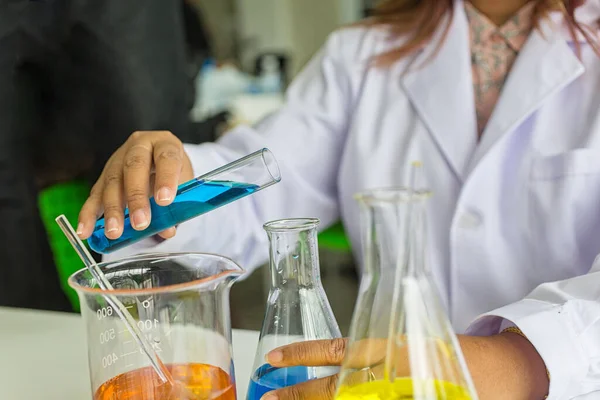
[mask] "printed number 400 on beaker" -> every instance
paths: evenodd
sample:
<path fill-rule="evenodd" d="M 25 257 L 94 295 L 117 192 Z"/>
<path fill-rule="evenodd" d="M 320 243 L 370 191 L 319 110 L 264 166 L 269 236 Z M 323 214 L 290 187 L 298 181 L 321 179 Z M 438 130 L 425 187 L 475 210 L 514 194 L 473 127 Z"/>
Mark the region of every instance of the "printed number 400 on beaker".
<path fill-rule="evenodd" d="M 230 339 L 231 329 L 228 297 L 231 284 L 244 271 L 231 261 L 221 256 L 202 254 L 178 254 L 174 255 L 146 255 L 99 266 L 115 290 L 110 291 L 126 308 L 173 378 L 174 384 L 164 383 L 158 376 L 133 336 L 111 306 L 105 302 L 102 291 L 95 287 L 95 282 L 88 270 L 81 270 L 72 276 L 68 282 L 78 291 L 87 330 L 89 365 L 94 400 L 182 400 L 201 399 L 234 400 L 236 395 Z"/>

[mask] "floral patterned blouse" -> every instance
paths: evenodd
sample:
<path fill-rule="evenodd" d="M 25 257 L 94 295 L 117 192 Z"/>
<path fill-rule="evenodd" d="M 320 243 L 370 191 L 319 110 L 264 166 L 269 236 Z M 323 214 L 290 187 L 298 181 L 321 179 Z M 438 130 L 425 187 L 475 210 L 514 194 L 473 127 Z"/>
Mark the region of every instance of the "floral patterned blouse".
<path fill-rule="evenodd" d="M 483 133 L 500 95 L 504 83 L 512 66 L 533 28 L 532 18 L 536 2 L 529 3 L 503 25 L 499 27 L 481 13 L 469 2 L 465 2 L 466 12 L 470 27 L 471 39 L 471 52 L 474 90 L 479 136 Z"/>

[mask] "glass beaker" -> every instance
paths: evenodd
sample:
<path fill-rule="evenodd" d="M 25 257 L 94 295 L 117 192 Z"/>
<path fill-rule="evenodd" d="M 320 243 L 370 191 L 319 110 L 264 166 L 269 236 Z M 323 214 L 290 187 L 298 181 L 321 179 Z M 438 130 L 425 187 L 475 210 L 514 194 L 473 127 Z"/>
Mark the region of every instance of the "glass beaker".
<path fill-rule="evenodd" d="M 372 398 L 383 400 L 392 399 L 445 400 L 476 400 L 477 396 L 459 345 L 442 305 L 427 267 L 426 254 L 425 211 L 430 192 L 398 189 L 382 189 L 359 194 L 357 198 L 361 211 L 363 253 L 365 269 L 351 326 L 350 338 L 337 389 L 336 400 L 354 400 Z"/>
<path fill-rule="evenodd" d="M 180 185 L 177 190 L 175 198 L 169 206 L 158 206 L 154 198 L 150 199 L 151 222 L 149 226 L 143 230 L 136 230 L 132 227 L 128 209 L 124 213 L 124 229 L 122 235 L 117 239 L 108 239 L 105 234 L 105 221 L 103 217 L 97 221 L 93 232 L 88 241 L 90 248 L 98 253 L 107 254 L 159 233 L 171 227 L 208 212 L 278 183 L 281 179 L 279 168 L 273 154 L 267 149 L 263 149 Z"/>
<path fill-rule="evenodd" d="M 296 342 L 312 340 L 338 338 L 341 334 L 320 279 L 317 236 L 318 219 L 288 219 L 270 222 L 264 225 L 270 242 L 270 260 L 271 284 L 252 375 L 247 396 L 248 400 L 258 400 L 267 392 L 310 380 L 336 374 L 338 368 L 300 366 L 288 368 L 276 368 L 265 362 L 266 354 L 276 348 Z"/>
<path fill-rule="evenodd" d="M 70 276 L 69 283 L 77 292 L 80 299 L 82 316 L 86 324 L 90 374 L 94 400 L 107 400 L 126 399 L 130 400 L 203 399 L 235 400 L 236 394 L 231 343 L 229 292 L 232 283 L 243 273 L 242 269 L 229 259 L 216 254 L 158 254 L 144 255 L 98 265 L 115 290 L 111 292 L 128 310 L 147 339 L 170 372 L 176 385 L 165 383 L 160 379 L 122 321 L 105 299 L 95 280 L 86 268 Z"/>

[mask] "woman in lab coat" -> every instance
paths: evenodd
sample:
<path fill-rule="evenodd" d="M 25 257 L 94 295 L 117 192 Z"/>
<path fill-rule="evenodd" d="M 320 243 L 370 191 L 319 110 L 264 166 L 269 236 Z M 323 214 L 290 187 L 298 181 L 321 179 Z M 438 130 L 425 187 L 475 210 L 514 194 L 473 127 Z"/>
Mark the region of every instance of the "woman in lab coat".
<path fill-rule="evenodd" d="M 600 16 L 600 1 L 523 0 L 421 1 L 392 0 L 385 3 L 371 24 L 336 31 L 292 85 L 283 109 L 254 128 L 241 127 L 225 135 L 217 143 L 183 147 L 170 132 L 137 132 L 114 154 L 82 210 L 78 230 L 83 239 L 90 235 L 96 217 L 103 211 L 107 220 L 107 237 L 116 238 L 122 233 L 123 203 L 128 203 L 136 230 L 149 225 L 148 195 L 153 194 L 160 205 L 170 204 L 178 184 L 265 146 L 271 149 L 279 161 L 283 179 L 277 186 L 186 223 L 162 235 L 167 241 L 153 240 L 135 245 L 117 254 L 146 251 L 208 251 L 230 256 L 248 269 L 266 262 L 268 247 L 261 223 L 277 218 L 315 216 L 326 226 L 342 218 L 355 249 L 359 249 L 358 209 L 351 196 L 368 188 L 401 186 L 409 160 L 423 160 L 425 183 L 436 192 L 428 210 L 432 268 L 455 329 L 462 334 L 461 343 L 481 399 L 577 399 L 600 398 L 600 261 L 594 262 L 600 251 L 600 56 L 595 42 Z M 271 362 L 278 365 L 340 360 L 344 348 L 336 342 L 294 346 L 272 355 Z M 331 395 L 333 379 L 271 393 L 282 398 L 303 399 Z M 148 192 L 151 167 L 155 166 L 154 193 Z"/>

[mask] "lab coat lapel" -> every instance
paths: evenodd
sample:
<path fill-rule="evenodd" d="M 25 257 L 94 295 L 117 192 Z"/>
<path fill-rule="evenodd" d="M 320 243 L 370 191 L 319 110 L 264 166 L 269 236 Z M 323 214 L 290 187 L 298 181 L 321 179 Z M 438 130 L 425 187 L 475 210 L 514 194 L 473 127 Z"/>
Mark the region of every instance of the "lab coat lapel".
<path fill-rule="evenodd" d="M 479 145 L 475 151 L 467 173 L 471 172 L 481 161 L 504 135 L 515 130 L 542 105 L 545 100 L 565 87 L 583 73 L 584 69 L 573 50 L 567 42 L 564 35 L 552 28 L 558 26 L 553 22 L 546 22 L 541 25 L 542 31 L 536 29 L 531 33 L 530 37 L 517 58 L 508 76 L 497 104 L 484 131 Z"/>
<path fill-rule="evenodd" d="M 477 131 L 471 65 L 468 24 L 462 2 L 457 0 L 453 20 L 443 45 L 438 49 L 445 29 L 440 29 L 434 38 L 415 59 L 410 70 L 403 76 L 403 87 L 416 111 L 424 122 L 458 179 L 462 181 L 477 143 Z"/>

